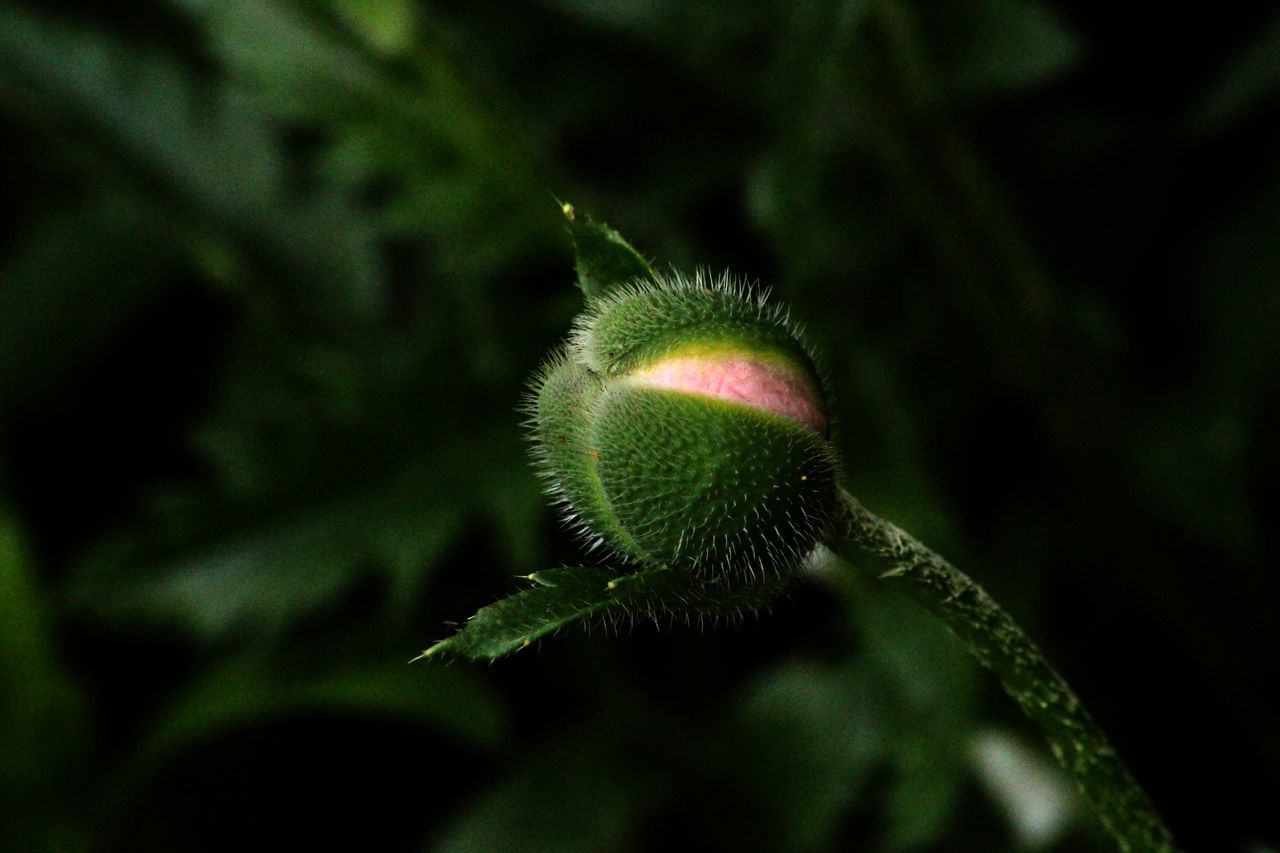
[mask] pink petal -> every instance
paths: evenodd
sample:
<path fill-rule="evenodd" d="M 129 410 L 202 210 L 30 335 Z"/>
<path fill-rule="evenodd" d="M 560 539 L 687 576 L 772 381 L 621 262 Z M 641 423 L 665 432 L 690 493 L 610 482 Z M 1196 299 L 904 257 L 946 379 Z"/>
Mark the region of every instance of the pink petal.
<path fill-rule="evenodd" d="M 650 387 L 681 391 L 740 403 L 792 419 L 821 434 L 826 434 L 827 418 L 820 396 L 809 379 L 798 369 L 739 354 L 707 355 L 669 357 L 631 374 L 630 379 Z"/>

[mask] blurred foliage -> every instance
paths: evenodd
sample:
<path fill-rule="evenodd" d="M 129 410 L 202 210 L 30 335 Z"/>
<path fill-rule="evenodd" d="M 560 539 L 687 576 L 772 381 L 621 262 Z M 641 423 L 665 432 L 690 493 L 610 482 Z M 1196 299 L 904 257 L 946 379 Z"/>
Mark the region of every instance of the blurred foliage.
<path fill-rule="evenodd" d="M 1108 849 L 1078 809 L 1037 834 L 1028 831 L 1044 769 L 1017 757 L 1018 714 L 945 633 L 912 607 L 817 570 L 766 616 L 735 628 L 571 634 L 492 667 L 401 663 L 524 576 L 582 560 L 571 534 L 557 527 L 528 465 L 516 411 L 524 379 L 564 331 L 580 300 L 557 197 L 611 222 L 659 265 L 726 267 L 773 287 L 824 351 L 848 478 L 860 499 L 953 557 L 1022 619 L 1086 700 L 1188 847 L 1227 851 L 1280 842 L 1275 803 L 1280 740 L 1260 686 L 1275 680 L 1280 412 L 1280 84 L 1276 10 L 1242 5 L 1222 14 L 1026 0 L 731 2 L 153 0 L 123 8 L 0 0 L 0 121 L 7 143 L 0 288 L 0 847 L 16 850 L 224 849 L 245 839 L 391 850 L 848 849 Z"/>

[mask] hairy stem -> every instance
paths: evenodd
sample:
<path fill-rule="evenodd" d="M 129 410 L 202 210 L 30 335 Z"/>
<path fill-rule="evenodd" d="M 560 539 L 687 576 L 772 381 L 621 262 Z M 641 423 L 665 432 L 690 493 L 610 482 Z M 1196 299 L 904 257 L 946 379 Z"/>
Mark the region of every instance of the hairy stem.
<path fill-rule="evenodd" d="M 1170 833 L 1105 736 L 1068 685 L 1011 617 L 975 582 L 909 534 L 870 512 L 846 492 L 842 492 L 842 511 L 831 547 L 845 556 L 868 552 L 893 564 L 884 576 L 943 620 L 983 666 L 997 674 L 1006 690 L 1043 732 L 1056 758 L 1074 777 L 1079 788 L 1124 851 L 1170 851 L 1176 849 Z"/>

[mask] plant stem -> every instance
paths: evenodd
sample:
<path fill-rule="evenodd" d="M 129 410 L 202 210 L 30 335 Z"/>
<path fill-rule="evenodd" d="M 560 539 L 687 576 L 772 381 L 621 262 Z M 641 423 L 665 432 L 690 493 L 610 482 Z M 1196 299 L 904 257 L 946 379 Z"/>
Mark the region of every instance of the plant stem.
<path fill-rule="evenodd" d="M 1170 833 L 1105 736 L 1068 685 L 1011 617 L 976 583 L 908 533 L 867 510 L 855 498 L 842 490 L 843 509 L 830 546 L 846 559 L 862 551 L 890 562 L 894 567 L 881 578 L 904 582 L 901 589 L 943 620 L 984 667 L 998 675 L 1005 688 L 1041 730 L 1060 764 L 1074 775 L 1078 787 L 1123 851 L 1171 851 L 1176 849 Z"/>

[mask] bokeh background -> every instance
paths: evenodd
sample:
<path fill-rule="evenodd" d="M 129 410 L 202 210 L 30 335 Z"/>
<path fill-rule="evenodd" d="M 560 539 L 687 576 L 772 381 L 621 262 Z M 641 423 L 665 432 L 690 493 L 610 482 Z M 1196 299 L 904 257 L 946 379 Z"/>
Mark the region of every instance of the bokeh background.
<path fill-rule="evenodd" d="M 0 846 L 17 851 L 220 850 L 275 845 L 374 850 L 899 850 L 1110 849 L 1006 696 L 933 621 L 876 587 L 808 577 L 768 616 L 715 630 L 572 631 L 495 666 L 405 662 L 477 608 L 521 587 L 515 576 L 584 559 L 539 494 L 516 412 L 525 378 L 563 334 L 579 303 L 557 198 L 614 225 L 660 265 L 735 270 L 789 301 L 824 355 L 852 491 L 969 570 L 1017 615 L 1085 698 L 1184 843 L 1196 849 L 1267 851 L 1280 841 L 1280 728 L 1266 695 L 1277 679 L 1280 452 L 1280 20 L 1272 3 L 1229 7 L 988 0 L 494 2 L 190 0 L 112 4 L 2 1 L 0 8 L 0 187 Z"/>

